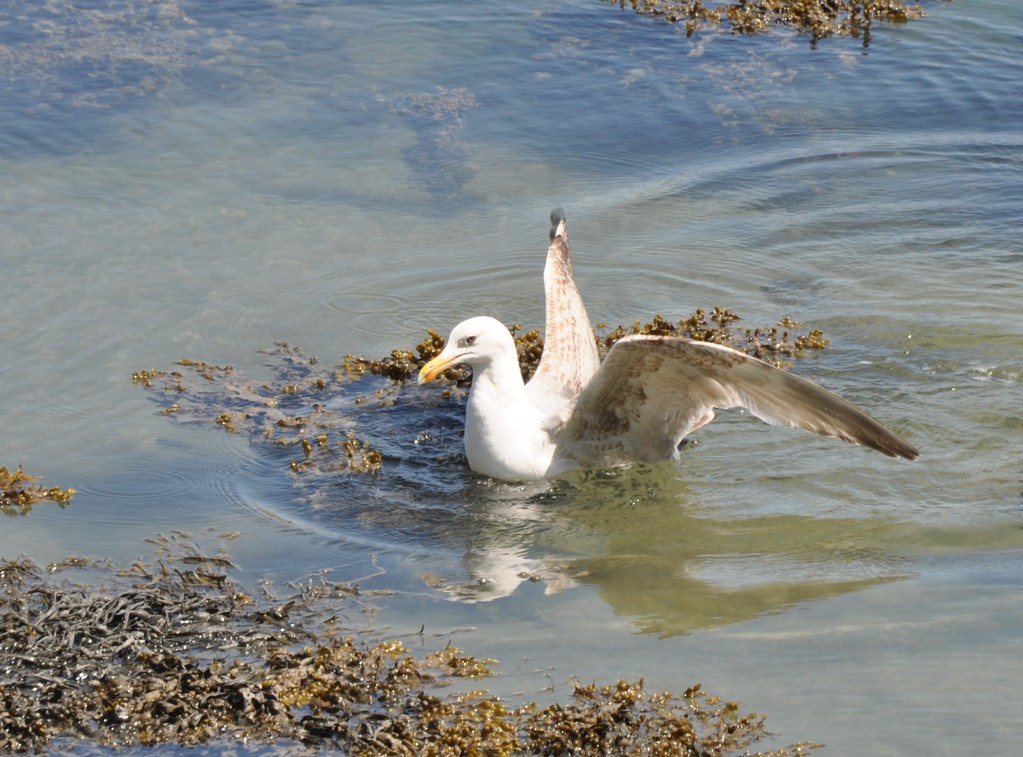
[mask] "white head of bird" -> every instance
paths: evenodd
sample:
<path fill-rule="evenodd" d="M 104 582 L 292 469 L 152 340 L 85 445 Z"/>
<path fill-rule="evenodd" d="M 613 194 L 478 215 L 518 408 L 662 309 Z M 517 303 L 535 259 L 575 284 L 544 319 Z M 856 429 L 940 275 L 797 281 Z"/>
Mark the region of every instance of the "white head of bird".
<path fill-rule="evenodd" d="M 488 316 L 478 316 L 462 322 L 455 326 L 450 335 L 442 352 L 421 368 L 418 381 L 422 383 L 432 380 L 448 369 L 461 364 L 466 364 L 474 368 L 474 383 L 487 368 L 496 363 L 505 363 L 514 362 L 517 368 L 517 356 L 514 341 L 507 327 L 496 319 Z"/>

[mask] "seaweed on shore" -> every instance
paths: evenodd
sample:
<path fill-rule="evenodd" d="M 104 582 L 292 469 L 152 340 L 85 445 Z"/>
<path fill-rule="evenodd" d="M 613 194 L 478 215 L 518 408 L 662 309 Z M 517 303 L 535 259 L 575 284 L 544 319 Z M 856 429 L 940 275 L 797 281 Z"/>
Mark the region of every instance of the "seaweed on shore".
<path fill-rule="evenodd" d="M 647 692 L 641 681 L 602 686 L 577 684 L 570 703 L 513 705 L 481 689 L 459 693 L 444 693 L 446 683 L 492 677 L 495 661 L 475 658 L 448 644 L 429 654 L 415 654 L 398 639 L 388 639 L 368 627 L 370 592 L 320 575 L 289 586 L 289 595 L 277 597 L 266 587 L 251 595 L 231 577 L 232 564 L 223 549 L 209 556 L 184 534 L 158 537 L 155 556 L 125 568 L 75 556 L 43 570 L 25 559 L 0 562 L 0 751 L 40 753 L 69 739 L 115 748 L 166 743 L 184 745 L 238 743 L 336 748 L 363 755 L 474 754 L 602 755 L 607 754 L 709 755 L 742 754 L 764 734 L 764 717 L 705 694 L 697 683 L 679 694 Z M 803 754 L 815 745 L 801 744 L 771 754 Z"/>
<path fill-rule="evenodd" d="M 424 339 L 413 348 L 399 348 L 378 359 L 348 354 L 334 367 L 325 366 L 314 356 L 304 354 L 299 348 L 283 343 L 263 352 L 271 358 L 272 380 L 258 382 L 248 379 L 232 367 L 183 358 L 174 370 L 150 369 L 133 372 L 133 382 L 153 392 L 162 406 L 160 413 L 183 422 L 211 423 L 230 433 L 247 434 L 254 444 L 269 445 L 286 457 L 286 464 L 294 473 L 359 474 L 380 472 L 384 463 L 380 439 L 366 438 L 367 429 L 356 421 L 362 411 L 396 405 L 408 385 L 414 382 L 420 368 L 443 350 L 445 338 L 431 328 Z M 741 317 L 727 309 L 715 308 L 709 314 L 701 308 L 676 322 L 657 314 L 649 322 L 611 328 L 599 323 L 594 334 L 602 357 L 621 338 L 629 334 L 675 335 L 727 345 L 778 365 L 808 351 L 824 349 L 829 342 L 818 329 L 799 333 L 801 325 L 786 317 L 773 326 L 742 327 Z M 530 380 L 544 350 L 540 328 L 523 329 L 518 323 L 510 327 L 516 343 L 523 380 Z M 457 394 L 472 380 L 469 369 L 461 365 L 445 373 L 449 393 Z"/>
<path fill-rule="evenodd" d="M 25 474 L 20 466 L 12 472 L 0 465 L 0 513 L 7 515 L 24 515 L 31 511 L 33 505 L 45 499 L 55 502 L 61 507 L 65 507 L 76 492 L 73 488 L 63 489 L 59 487 L 44 488 L 38 481 L 37 477 Z"/>
<path fill-rule="evenodd" d="M 657 17 L 674 24 L 684 24 L 688 37 L 702 29 L 726 25 L 736 34 L 758 34 L 780 26 L 789 27 L 810 37 L 811 45 L 827 37 L 838 36 L 861 38 L 864 46 L 868 46 L 874 21 L 901 23 L 924 17 L 924 12 L 919 3 L 905 0 L 740 0 L 724 3 L 704 2 L 700 0 L 607 0 L 624 8 L 628 5 L 638 14 Z"/>

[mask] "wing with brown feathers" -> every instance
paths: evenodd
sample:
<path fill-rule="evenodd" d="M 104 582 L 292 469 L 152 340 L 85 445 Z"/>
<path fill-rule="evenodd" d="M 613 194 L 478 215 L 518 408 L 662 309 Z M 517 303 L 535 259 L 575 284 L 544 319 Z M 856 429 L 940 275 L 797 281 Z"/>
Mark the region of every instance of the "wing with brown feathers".
<path fill-rule="evenodd" d="M 713 419 L 715 408 L 743 407 L 769 424 L 799 428 L 870 447 L 890 456 L 916 459 L 918 451 L 860 408 L 819 386 L 729 347 L 681 338 L 636 335 L 622 339 L 612 349 L 597 373 L 582 393 L 558 441 L 560 453 L 582 462 L 598 460 L 619 451 L 648 461 L 676 457 L 678 446 L 687 434 Z"/>

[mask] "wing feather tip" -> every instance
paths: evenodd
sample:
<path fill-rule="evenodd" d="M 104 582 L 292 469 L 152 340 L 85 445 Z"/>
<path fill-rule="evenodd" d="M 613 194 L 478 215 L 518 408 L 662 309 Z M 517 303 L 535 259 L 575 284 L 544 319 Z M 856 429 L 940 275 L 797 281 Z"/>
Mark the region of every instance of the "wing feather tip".
<path fill-rule="evenodd" d="M 849 438 L 848 440 L 875 450 L 893 458 L 903 458 L 911 461 L 915 460 L 920 456 L 920 452 L 912 445 L 882 425 L 878 432 L 867 435 L 861 435 Z"/>
<path fill-rule="evenodd" d="M 893 446 L 890 450 L 883 450 L 892 457 L 897 457 L 906 459 L 912 461 L 917 459 L 921 454 L 915 447 L 901 439 L 897 439 L 898 444 Z"/>
<path fill-rule="evenodd" d="M 564 209 L 561 207 L 557 207 L 551 211 L 550 218 L 551 223 L 550 234 L 550 239 L 553 241 L 557 235 L 561 225 L 566 223 L 566 215 Z"/>

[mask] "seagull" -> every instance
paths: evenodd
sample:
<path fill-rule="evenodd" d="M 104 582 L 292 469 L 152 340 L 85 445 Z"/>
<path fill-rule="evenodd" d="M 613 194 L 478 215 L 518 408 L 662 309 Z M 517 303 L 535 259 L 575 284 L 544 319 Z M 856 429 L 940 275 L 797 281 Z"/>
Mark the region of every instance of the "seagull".
<path fill-rule="evenodd" d="M 472 367 L 473 376 L 466 408 L 464 446 L 470 468 L 479 474 L 506 481 L 544 479 L 581 467 L 601 466 L 629 460 L 652 461 L 679 459 L 679 447 L 688 435 L 715 419 L 715 409 L 744 408 L 768 424 L 798 428 L 866 446 L 892 457 L 917 459 L 919 451 L 857 406 L 811 382 L 730 347 L 676 336 L 629 335 L 616 342 L 601 364 L 590 322 L 573 277 L 565 214 L 560 207 L 551 213 L 551 239 L 544 272 L 546 306 L 545 347 L 538 367 L 529 383 L 523 383 L 513 337 L 503 322 L 489 316 L 477 316 L 455 325 L 441 353 L 421 367 L 417 383 L 429 382 L 453 366 L 464 364 Z"/>

